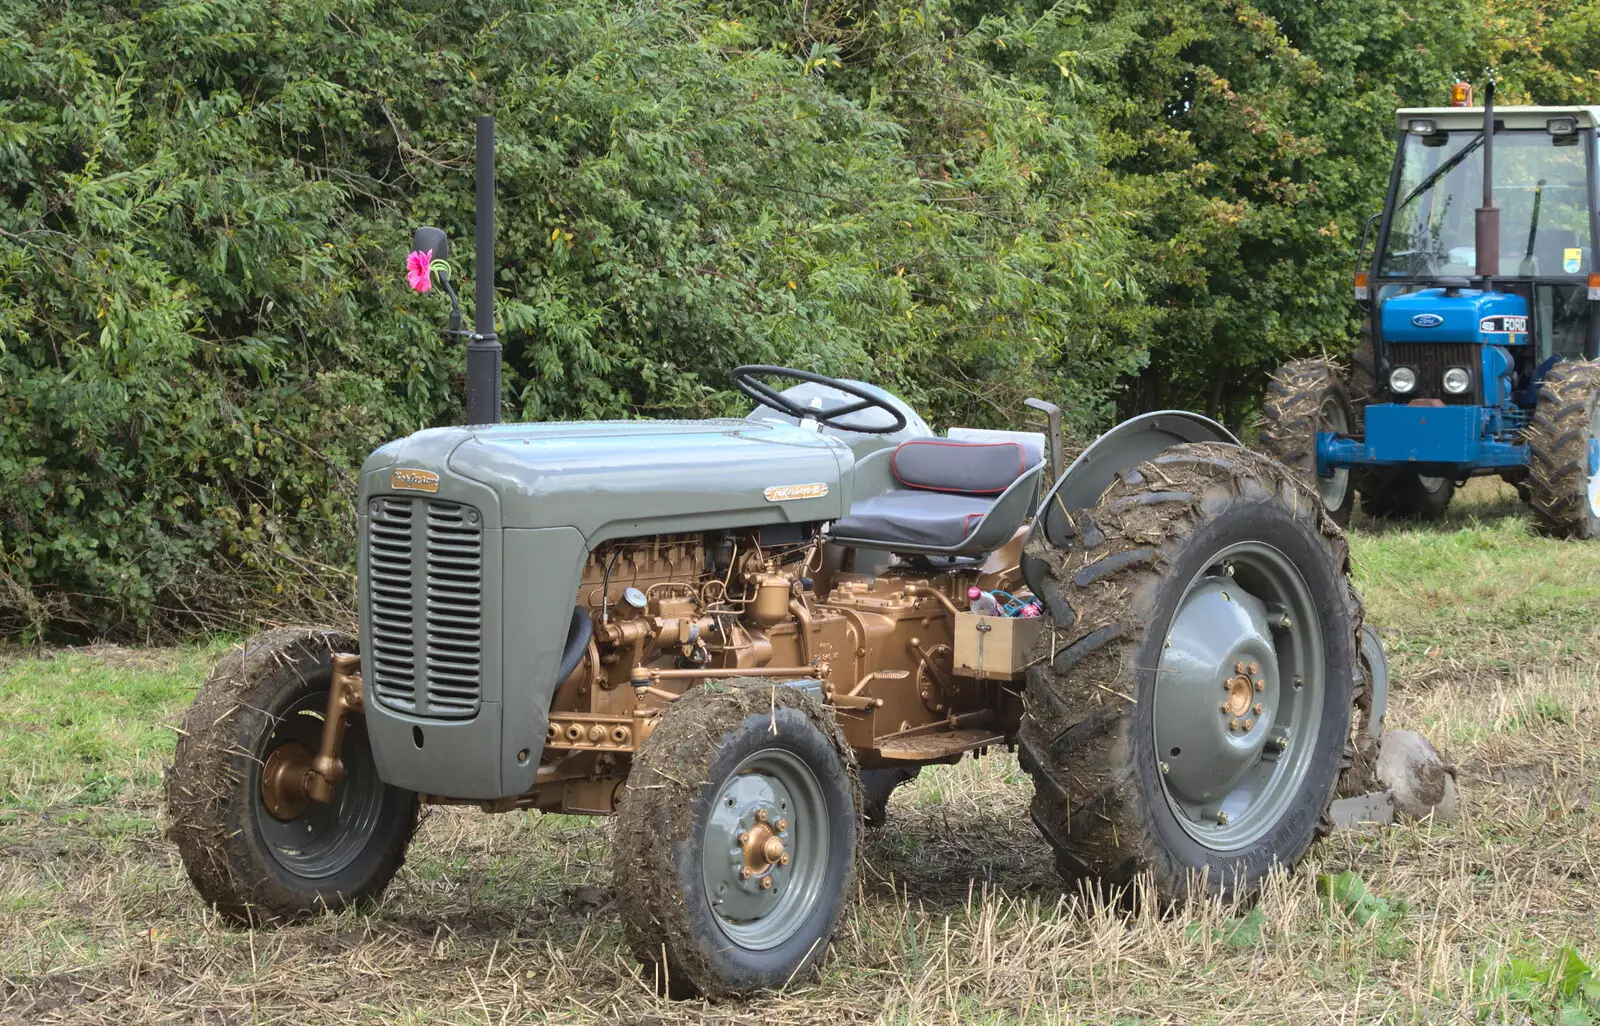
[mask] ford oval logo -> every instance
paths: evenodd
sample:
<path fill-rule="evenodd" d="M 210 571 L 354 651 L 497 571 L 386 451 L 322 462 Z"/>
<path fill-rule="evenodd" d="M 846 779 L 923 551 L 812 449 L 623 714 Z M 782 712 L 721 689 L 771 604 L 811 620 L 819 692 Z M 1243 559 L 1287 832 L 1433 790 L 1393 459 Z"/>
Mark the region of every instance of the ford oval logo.
<path fill-rule="evenodd" d="M 1422 313 L 1412 317 L 1411 322 L 1413 325 L 1421 328 L 1430 328 L 1438 326 L 1443 322 L 1442 316 L 1431 313 Z"/>

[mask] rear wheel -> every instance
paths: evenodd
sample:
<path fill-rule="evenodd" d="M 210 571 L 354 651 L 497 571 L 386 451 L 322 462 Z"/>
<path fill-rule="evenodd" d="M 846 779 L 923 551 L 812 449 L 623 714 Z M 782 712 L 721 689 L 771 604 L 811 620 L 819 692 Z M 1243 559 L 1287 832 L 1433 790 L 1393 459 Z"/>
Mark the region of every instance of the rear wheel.
<path fill-rule="evenodd" d="M 1355 416 L 1348 390 L 1338 369 L 1325 360 L 1300 360 L 1287 365 L 1274 375 L 1263 410 L 1262 445 L 1273 457 L 1301 472 L 1317 491 L 1330 516 L 1343 527 L 1349 521 L 1355 493 L 1350 468 L 1340 466 L 1324 477 L 1316 469 L 1316 434 L 1324 431 L 1349 436 Z"/>
<path fill-rule="evenodd" d="M 815 700 L 796 689 L 755 680 L 692 689 L 669 707 L 636 756 L 617 810 L 613 877 L 627 937 L 635 955 L 658 972 L 657 983 L 673 995 L 733 996 L 810 979 L 823 957 L 852 882 L 861 803 L 854 758 L 839 729 Z"/>
<path fill-rule="evenodd" d="M 1373 470 L 1362 476 L 1361 508 L 1367 516 L 1377 519 L 1407 519 L 1434 520 L 1443 516 L 1453 498 L 1455 483 L 1448 478 L 1427 476 L 1406 470 L 1393 471 Z"/>
<path fill-rule="evenodd" d="M 1525 434 L 1530 450 L 1528 494 L 1536 529 L 1547 535 L 1585 539 L 1600 537 L 1600 363 L 1593 361 L 1563 361 L 1552 368 L 1542 385 L 1532 421 Z"/>
<path fill-rule="evenodd" d="M 336 630 L 285 627 L 262 635 L 220 661 L 190 706 L 164 786 L 171 822 L 169 831 L 193 884 L 208 903 L 238 923 L 262 924 L 299 918 L 379 896 L 401 865 L 417 821 L 417 795 L 385 784 L 378 776 L 360 716 L 350 716 L 339 755 L 346 770 L 329 803 L 310 801 L 299 788 L 284 783 L 302 777 L 320 743 L 332 672 L 331 652 L 356 652 L 356 639 Z"/>
<path fill-rule="evenodd" d="M 1124 472 L 1080 522 L 1078 540 L 1069 551 L 1039 549 L 1070 612 L 1056 621 L 1063 642 L 1048 661 L 1030 669 L 1020 743 L 1021 762 L 1035 780 L 1032 818 L 1055 849 L 1063 873 L 1123 885 L 1148 872 L 1161 899 L 1174 900 L 1198 893 L 1245 894 L 1256 889 L 1273 865 L 1294 865 L 1318 836 L 1346 754 L 1359 671 L 1356 653 L 1361 605 L 1349 583 L 1347 550 L 1342 534 L 1319 514 L 1316 497 L 1281 466 L 1258 454 L 1219 444 L 1177 445 L 1151 462 Z"/>

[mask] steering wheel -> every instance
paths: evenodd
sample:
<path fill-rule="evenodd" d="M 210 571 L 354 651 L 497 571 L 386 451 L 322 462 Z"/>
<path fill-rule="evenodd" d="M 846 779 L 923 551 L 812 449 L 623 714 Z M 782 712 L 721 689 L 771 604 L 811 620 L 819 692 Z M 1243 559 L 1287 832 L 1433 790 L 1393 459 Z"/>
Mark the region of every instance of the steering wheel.
<path fill-rule="evenodd" d="M 884 399 L 865 391 L 861 386 L 838 379 L 796 369 L 764 365 L 744 365 L 731 370 L 732 383 L 736 389 L 755 401 L 802 421 L 809 419 L 837 429 L 866 434 L 890 434 L 904 429 L 908 422 L 904 413 Z M 828 409 L 816 409 L 803 406 L 761 381 L 758 376 L 776 376 L 822 385 L 856 397 L 859 401 Z M 886 426 L 859 426 L 837 422 L 843 418 L 873 408 L 883 410 L 893 418 L 894 423 Z"/>

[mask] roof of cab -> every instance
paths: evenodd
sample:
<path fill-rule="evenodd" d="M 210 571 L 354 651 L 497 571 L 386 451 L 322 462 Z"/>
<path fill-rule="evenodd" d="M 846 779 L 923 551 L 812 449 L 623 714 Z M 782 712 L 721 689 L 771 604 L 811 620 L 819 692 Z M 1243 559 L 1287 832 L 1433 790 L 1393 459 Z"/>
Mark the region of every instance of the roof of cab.
<path fill-rule="evenodd" d="M 1600 128 L 1600 106 L 1499 106 L 1495 107 L 1496 119 L 1508 129 L 1533 128 L 1544 128 L 1548 120 L 1555 117 L 1576 117 L 1579 128 Z M 1444 107 L 1404 108 L 1397 111 L 1396 124 L 1400 131 L 1407 130 L 1409 121 L 1416 118 L 1426 118 L 1436 120 L 1441 128 L 1452 129 L 1482 127 L 1484 110 L 1480 107 Z"/>

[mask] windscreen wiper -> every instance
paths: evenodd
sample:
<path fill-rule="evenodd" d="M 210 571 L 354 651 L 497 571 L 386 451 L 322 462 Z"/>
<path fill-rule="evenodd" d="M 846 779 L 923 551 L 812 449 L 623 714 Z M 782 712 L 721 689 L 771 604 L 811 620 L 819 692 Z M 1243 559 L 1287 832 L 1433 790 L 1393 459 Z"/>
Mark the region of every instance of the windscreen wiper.
<path fill-rule="evenodd" d="M 1396 205 L 1396 209 L 1403 207 L 1423 192 L 1430 188 L 1438 179 L 1455 168 L 1478 147 L 1483 144 L 1483 135 L 1480 130 L 1473 139 L 1457 153 L 1443 163 L 1426 177 L 1402 200 Z"/>

